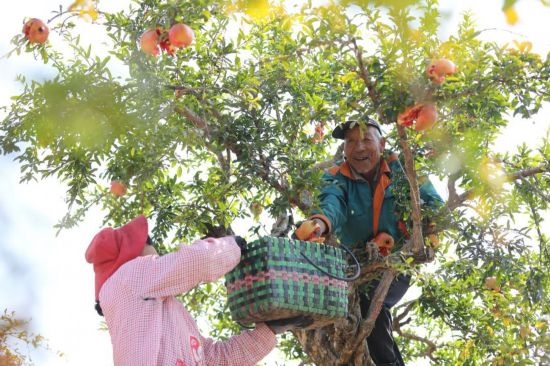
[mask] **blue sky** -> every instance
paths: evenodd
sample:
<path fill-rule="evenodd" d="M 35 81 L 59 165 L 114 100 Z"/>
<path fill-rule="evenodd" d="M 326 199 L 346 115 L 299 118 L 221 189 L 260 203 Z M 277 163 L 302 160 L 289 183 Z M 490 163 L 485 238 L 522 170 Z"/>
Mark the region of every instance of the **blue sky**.
<path fill-rule="evenodd" d="M 38 332 L 47 338 L 52 351 L 30 352 L 37 365 L 111 365 L 111 347 L 107 331 L 98 331 L 100 320 L 93 309 L 93 270 L 84 260 L 84 252 L 91 238 L 100 227 L 101 219 L 99 211 L 91 212 L 86 221 L 76 229 L 64 231 L 57 237 L 53 227 L 66 212 L 64 200 L 65 187 L 54 179 L 50 179 L 26 184 L 20 184 L 19 166 L 13 160 L 13 156 L 0 156 L 0 229 L 3 234 L 0 240 L 0 310 L 15 310 L 20 317 L 31 319 L 31 331 Z M 542 34 L 550 17 L 550 8 L 542 6 L 539 0 L 520 0 L 517 9 L 521 21 L 513 28 L 508 27 L 500 10 L 502 4 L 501 0 L 452 2 L 442 0 L 443 9 L 449 9 L 442 35 L 454 32 L 460 12 L 471 8 L 481 28 L 497 28 L 483 33 L 484 38 L 504 42 L 524 36 L 534 43 L 534 50 L 546 54 L 550 49 L 550 40 Z M 0 55 L 6 54 L 11 48 L 9 40 L 21 31 L 24 17 L 36 17 L 47 19 L 52 16 L 51 11 L 58 8 L 60 3 L 67 7 L 72 1 L 23 0 L 9 2 L 0 14 Z M 30 79 L 41 80 L 53 76 L 53 71 L 28 54 L 0 59 L 1 78 L 0 105 L 10 104 L 9 96 L 17 93 L 20 87 L 15 81 L 16 74 L 24 74 Z M 525 121 L 514 123 L 498 142 L 503 148 L 513 142 L 522 142 L 543 135 L 548 128 L 550 109 L 547 105 L 545 112 L 536 117 L 537 122 L 525 129 Z M 114 2 L 104 0 L 100 3 L 103 8 Z M 52 34 L 51 40 L 57 48 L 59 43 Z M 63 352 L 64 357 L 57 357 L 56 351 Z M 452 11 L 444 4 L 452 4 Z"/>

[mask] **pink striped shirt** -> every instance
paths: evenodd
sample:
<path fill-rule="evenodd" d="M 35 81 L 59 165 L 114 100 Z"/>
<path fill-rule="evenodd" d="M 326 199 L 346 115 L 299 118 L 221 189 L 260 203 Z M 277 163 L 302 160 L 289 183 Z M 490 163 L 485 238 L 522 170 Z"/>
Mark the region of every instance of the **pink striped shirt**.
<path fill-rule="evenodd" d="M 223 342 L 216 342 L 201 335 L 195 321 L 180 302 L 173 296 L 187 292 L 200 283 L 213 281 L 219 278 L 238 264 L 240 256 L 240 250 L 231 236 L 217 239 L 196 240 L 191 246 L 181 245 L 177 251 L 161 256 L 151 255 L 138 257 L 124 264 L 105 282 L 100 291 L 99 298 L 112 341 L 114 362 L 115 366 L 155 366 L 228 365 L 242 366 L 254 365 L 266 356 L 276 345 L 276 336 L 265 324 L 258 324 L 255 330 L 245 331 Z"/>

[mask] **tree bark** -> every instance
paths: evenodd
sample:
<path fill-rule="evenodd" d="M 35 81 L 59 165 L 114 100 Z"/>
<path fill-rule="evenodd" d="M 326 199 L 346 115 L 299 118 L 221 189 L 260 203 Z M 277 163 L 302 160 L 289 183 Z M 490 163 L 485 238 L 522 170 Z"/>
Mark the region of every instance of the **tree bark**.
<path fill-rule="evenodd" d="M 414 160 L 412 152 L 408 144 L 406 132 L 404 127 L 400 125 L 397 125 L 397 130 L 401 147 L 404 157 L 405 165 L 404 169 L 410 188 L 411 207 L 412 229 L 412 240 L 406 243 L 403 247 L 402 251 L 405 253 L 411 252 L 417 255 L 424 253 L 424 241 L 422 233 L 422 218 L 420 206 L 420 198 L 417 175 L 414 166 Z"/>
<path fill-rule="evenodd" d="M 322 366 L 357 366 L 374 365 L 369 353 L 366 340 L 372 331 L 390 286 L 398 272 L 393 267 L 392 263 L 403 262 L 403 257 L 393 255 L 389 257 L 378 257 L 369 264 L 364 263 L 361 277 L 350 285 L 348 299 L 348 317 L 334 324 L 311 330 L 294 331 L 294 334 L 312 363 Z M 358 291 L 360 285 L 370 281 L 375 277 L 377 273 L 381 273 L 381 278 L 365 318 L 362 317 L 361 312 Z"/>

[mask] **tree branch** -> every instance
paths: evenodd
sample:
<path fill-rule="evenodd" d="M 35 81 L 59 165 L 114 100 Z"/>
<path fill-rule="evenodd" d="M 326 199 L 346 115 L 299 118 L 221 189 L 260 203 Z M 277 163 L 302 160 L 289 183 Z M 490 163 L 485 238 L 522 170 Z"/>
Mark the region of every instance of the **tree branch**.
<path fill-rule="evenodd" d="M 417 304 L 417 300 L 414 300 L 399 306 L 399 308 L 405 308 L 401 313 L 396 316 L 392 322 L 392 328 L 402 337 L 424 343 L 427 345 L 427 350 L 417 356 L 422 357 L 428 357 L 436 362 L 436 359 L 433 355 L 437 348 L 436 343 L 424 337 L 421 337 L 415 334 L 403 331 L 402 327 L 409 322 L 407 321 L 402 321 L 407 317 L 410 312 Z"/>
<path fill-rule="evenodd" d="M 380 107 L 380 98 L 376 90 L 376 86 L 370 78 L 369 73 L 364 64 L 362 56 L 362 49 L 357 43 L 355 38 L 353 38 L 352 41 L 353 48 L 354 50 L 360 77 L 363 81 L 367 89 L 368 95 L 376 109 L 376 112 L 379 120 L 386 122 L 386 119 Z"/>
<path fill-rule="evenodd" d="M 458 195 L 456 189 L 456 182 L 459 177 L 459 174 L 451 174 L 448 179 L 447 185 L 448 193 L 448 198 L 447 203 L 448 207 L 451 202 L 456 202 L 458 199 Z"/>
<path fill-rule="evenodd" d="M 550 171 L 550 164 L 546 163 L 544 164 L 540 164 L 540 165 L 515 172 L 509 174 L 508 177 L 511 180 L 515 180 L 535 175 L 541 173 Z"/>
<path fill-rule="evenodd" d="M 405 163 L 405 173 L 409 182 L 411 203 L 412 231 L 412 240 L 407 242 L 403 247 L 402 252 L 406 253 L 411 251 L 415 254 L 418 255 L 424 252 L 424 242 L 422 232 L 422 219 L 420 207 L 420 197 L 417 178 L 414 166 L 414 160 L 412 152 L 409 146 L 405 129 L 402 125 L 397 125 L 397 129 L 399 140 L 404 157 Z"/>
<path fill-rule="evenodd" d="M 432 341 L 428 339 L 402 330 L 398 324 L 396 327 L 396 323 L 394 320 L 393 324 L 393 328 L 400 336 L 410 340 L 414 340 L 423 343 L 427 345 L 427 349 L 423 352 L 418 355 L 418 357 L 429 357 L 432 361 L 437 361 L 437 358 L 433 354 L 437 349 L 437 345 Z"/>
<path fill-rule="evenodd" d="M 397 273 L 395 269 L 388 268 L 382 272 L 382 277 L 376 289 L 372 300 L 371 300 L 366 319 L 362 321 L 355 337 L 350 338 L 341 352 L 338 362 L 339 365 L 344 365 L 349 361 L 355 351 L 364 344 L 366 337 L 372 332 L 377 318 L 381 310 L 389 288 Z"/>
<path fill-rule="evenodd" d="M 210 140 L 212 136 L 211 137 L 211 132 L 209 127 L 206 121 L 187 108 L 183 107 L 175 106 L 174 110 L 179 114 L 184 117 L 191 121 L 195 127 L 203 132 L 206 137 Z"/>
<path fill-rule="evenodd" d="M 225 173 L 229 173 L 230 167 L 229 159 L 226 159 L 223 155 L 222 151 L 220 151 L 214 147 L 213 143 L 212 132 L 207 122 L 202 118 L 186 107 L 175 106 L 174 108 L 175 112 L 191 121 L 196 128 L 203 132 L 205 139 L 205 145 L 211 152 L 215 154 L 218 161 L 222 169 Z"/>
<path fill-rule="evenodd" d="M 447 204 L 447 210 L 451 211 L 459 207 L 466 201 L 470 199 L 475 196 L 475 190 L 473 189 L 468 190 L 459 195 L 456 194 L 456 190 L 454 186 L 454 182 L 456 182 L 456 179 L 451 180 L 449 177 L 448 188 L 449 186 L 449 198 Z M 508 174 L 507 178 L 511 181 L 528 177 L 538 174 L 550 171 L 550 165 L 546 163 L 534 167 L 514 172 Z"/>
<path fill-rule="evenodd" d="M 191 121 L 195 127 L 203 132 L 206 138 L 206 147 L 215 154 L 223 170 L 229 173 L 230 165 L 230 160 L 229 153 L 227 160 L 220 151 L 214 147 L 213 142 L 215 138 L 214 134 L 205 120 L 187 108 L 185 107 L 175 106 L 174 111 Z M 284 181 L 280 181 L 270 172 L 271 164 L 265 157 L 260 156 L 259 164 L 255 164 L 257 174 L 261 179 L 281 194 L 287 194 L 288 184 Z M 239 159 L 242 155 L 242 151 L 231 141 L 227 140 L 217 141 L 229 151 L 235 154 Z M 193 94 L 198 97 L 195 89 L 187 88 L 183 86 L 179 86 L 169 85 L 168 87 L 184 94 Z M 213 107 L 209 101 L 204 98 L 198 98 L 204 103 L 209 106 L 209 109 L 218 120 L 224 118 L 219 111 Z M 290 197 L 290 201 L 303 211 L 307 211 L 308 207 L 302 203 L 298 198 L 292 199 Z"/>
<path fill-rule="evenodd" d="M 408 315 L 417 303 L 417 300 L 413 300 L 398 306 L 396 310 L 401 308 L 405 309 L 395 317 L 394 322 L 396 322 L 401 326 L 404 324 L 403 319 L 408 316 Z"/>

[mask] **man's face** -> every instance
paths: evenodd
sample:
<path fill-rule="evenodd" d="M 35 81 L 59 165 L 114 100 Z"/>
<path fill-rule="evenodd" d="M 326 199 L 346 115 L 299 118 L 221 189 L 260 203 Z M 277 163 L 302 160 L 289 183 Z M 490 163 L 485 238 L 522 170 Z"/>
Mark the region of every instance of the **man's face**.
<path fill-rule="evenodd" d="M 379 161 L 385 145 L 385 140 L 380 135 L 376 128 L 369 126 L 367 128 L 360 126 L 355 126 L 355 127 L 347 131 L 345 135 L 344 150 L 344 154 L 347 160 L 357 173 L 367 176 L 373 173 Z"/>

